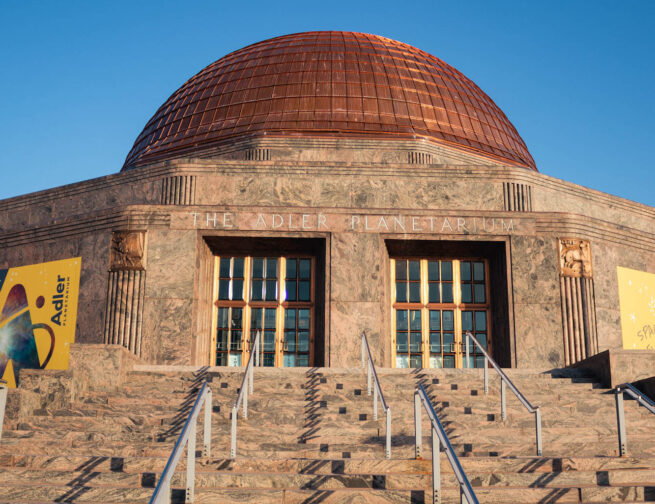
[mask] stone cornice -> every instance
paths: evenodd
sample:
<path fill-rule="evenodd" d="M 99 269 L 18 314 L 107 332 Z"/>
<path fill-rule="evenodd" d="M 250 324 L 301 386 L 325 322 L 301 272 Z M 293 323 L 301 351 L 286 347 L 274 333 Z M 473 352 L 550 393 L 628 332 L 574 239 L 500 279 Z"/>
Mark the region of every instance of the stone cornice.
<path fill-rule="evenodd" d="M 163 211 L 158 207 L 138 206 L 136 207 L 124 207 L 113 210 L 109 210 L 81 216 L 77 215 L 67 219 L 60 219 L 48 225 L 33 227 L 18 231 L 0 234 L 0 248 L 6 248 L 31 244 L 41 241 L 53 239 L 59 239 L 92 233 L 96 231 L 117 230 L 145 230 L 156 227 L 170 227 L 170 213 Z"/>

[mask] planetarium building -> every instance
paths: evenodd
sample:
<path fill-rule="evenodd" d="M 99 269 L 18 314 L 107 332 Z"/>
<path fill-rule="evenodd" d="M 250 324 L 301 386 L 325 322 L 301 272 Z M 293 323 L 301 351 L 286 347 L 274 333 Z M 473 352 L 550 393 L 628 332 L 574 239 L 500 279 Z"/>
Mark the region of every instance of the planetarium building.
<path fill-rule="evenodd" d="M 447 63 L 414 47 L 379 36 L 344 32 L 310 32 L 272 38 L 228 54 L 193 76 L 156 111 L 134 143 L 119 173 L 0 202 L 0 268 L 12 269 L 78 257 L 81 266 L 75 343 L 121 345 L 148 364 L 243 367 L 249 358 L 255 333 L 262 331 L 262 365 L 276 367 L 353 367 L 360 359 L 360 334 L 366 332 L 377 367 L 395 368 L 451 368 L 483 366 L 483 357 L 472 348 L 467 363 L 462 336 L 470 330 L 503 368 L 551 368 L 569 366 L 606 352 L 634 348 L 623 368 L 652 368 L 655 324 L 622 317 L 621 274 L 631 274 L 645 285 L 655 271 L 655 209 L 541 174 L 520 135 L 501 109 L 473 82 Z M 650 296 L 644 291 L 640 299 L 647 315 Z M 25 306 L 44 304 L 27 293 Z"/>

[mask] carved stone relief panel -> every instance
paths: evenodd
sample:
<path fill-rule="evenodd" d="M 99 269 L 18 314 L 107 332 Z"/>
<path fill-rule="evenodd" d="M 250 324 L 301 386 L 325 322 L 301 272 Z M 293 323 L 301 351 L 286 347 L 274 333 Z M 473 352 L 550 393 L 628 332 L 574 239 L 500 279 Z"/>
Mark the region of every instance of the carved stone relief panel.
<path fill-rule="evenodd" d="M 559 238 L 560 275 L 566 277 L 583 278 L 593 278 L 590 242 L 586 240 L 571 238 Z"/>
<path fill-rule="evenodd" d="M 119 231 L 112 233 L 110 255 L 110 271 L 136 271 L 145 270 L 145 258 L 146 236 L 145 232 L 141 231 Z"/>

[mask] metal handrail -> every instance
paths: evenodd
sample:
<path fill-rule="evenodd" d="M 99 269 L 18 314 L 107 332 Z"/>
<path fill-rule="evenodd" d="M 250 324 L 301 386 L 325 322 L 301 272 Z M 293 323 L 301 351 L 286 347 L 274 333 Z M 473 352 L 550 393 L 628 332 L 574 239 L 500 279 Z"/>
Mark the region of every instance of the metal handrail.
<path fill-rule="evenodd" d="M 148 504 L 171 504 L 171 491 L 170 484 L 176 468 L 186 445 L 187 448 L 186 485 L 186 495 L 185 502 L 189 503 L 193 502 L 195 486 L 196 431 L 198 419 L 203 403 L 205 407 L 204 424 L 203 457 L 211 457 L 211 429 L 212 395 L 210 386 L 204 381 L 195 401 L 192 409 L 187 419 L 151 498 Z"/>
<path fill-rule="evenodd" d="M 7 381 L 0 379 L 0 441 L 2 437 L 3 426 L 6 406 L 7 400 L 8 390 L 7 385 Z"/>
<path fill-rule="evenodd" d="M 248 393 L 253 394 L 253 382 L 254 366 L 260 366 L 260 340 L 261 338 L 260 331 L 257 331 L 254 343 L 252 349 L 245 371 L 239 392 L 232 410 L 231 419 L 231 434 L 230 459 L 234 459 L 236 455 L 237 429 L 237 419 L 239 406 L 243 403 L 243 416 L 246 420 L 248 416 Z"/>
<path fill-rule="evenodd" d="M 479 502 L 442 425 L 422 384 L 418 385 L 414 395 L 415 437 L 415 455 L 417 459 L 421 458 L 422 444 L 421 401 L 431 423 L 432 447 L 432 486 L 434 503 L 441 503 L 441 475 L 440 458 L 441 446 L 444 450 L 459 484 L 460 492 L 460 502 L 464 503 L 464 496 L 469 504 L 478 504 Z"/>
<path fill-rule="evenodd" d="M 391 409 L 384 398 L 380 383 L 376 372 L 375 367 L 365 332 L 363 332 L 361 337 L 362 353 L 361 357 L 362 367 L 367 367 L 367 392 L 370 397 L 373 388 L 373 420 L 377 421 L 378 417 L 378 395 L 379 397 L 386 417 L 385 428 L 386 441 L 385 444 L 385 455 L 387 459 L 391 459 Z M 372 380 L 376 386 L 372 387 Z"/>
<path fill-rule="evenodd" d="M 466 367 L 470 367 L 469 352 L 469 339 L 472 339 L 484 356 L 484 393 L 488 395 L 488 363 L 492 363 L 491 364 L 501 378 L 501 417 L 504 422 L 506 419 L 506 384 L 510 389 L 529 412 L 535 415 L 536 445 L 536 451 L 538 456 L 542 456 L 542 432 L 541 411 L 539 406 L 533 406 L 518 389 L 495 361 L 488 353 L 470 331 L 465 333 L 466 339 Z"/>
<path fill-rule="evenodd" d="M 615 392 L 615 399 L 617 416 L 619 449 L 620 456 L 627 456 L 626 427 L 623 396 L 626 393 L 636 400 L 638 404 L 644 407 L 651 413 L 655 414 L 655 403 L 630 383 L 624 383 L 616 387 Z"/>

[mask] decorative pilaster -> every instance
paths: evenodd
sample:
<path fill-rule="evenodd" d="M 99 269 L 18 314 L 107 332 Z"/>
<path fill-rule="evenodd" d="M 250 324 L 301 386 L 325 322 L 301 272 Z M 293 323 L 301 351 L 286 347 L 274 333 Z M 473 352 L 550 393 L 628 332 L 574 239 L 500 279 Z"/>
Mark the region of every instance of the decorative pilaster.
<path fill-rule="evenodd" d="M 173 176 L 167 177 L 162 180 L 162 184 L 161 203 L 165 205 L 194 205 L 196 200 L 196 176 L 192 175 L 188 176 Z"/>
<path fill-rule="evenodd" d="M 121 231 L 112 233 L 108 279 L 107 301 L 105 319 L 104 343 L 116 344 L 126 347 L 137 356 L 141 356 L 142 326 L 146 274 L 145 267 L 146 233 L 141 231 Z"/>
<path fill-rule="evenodd" d="M 529 185 L 510 182 L 503 183 L 504 204 L 504 208 L 506 211 L 527 212 L 532 211 L 532 187 Z"/>
<path fill-rule="evenodd" d="M 571 238 L 559 238 L 560 289 L 562 309 L 564 357 L 565 365 L 569 365 L 598 353 L 595 301 L 590 243 L 586 240 Z"/>

